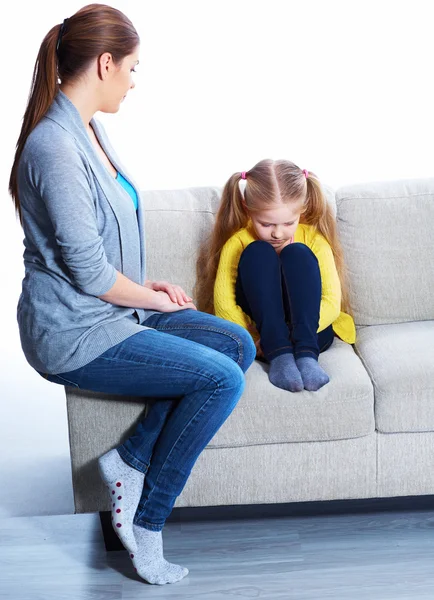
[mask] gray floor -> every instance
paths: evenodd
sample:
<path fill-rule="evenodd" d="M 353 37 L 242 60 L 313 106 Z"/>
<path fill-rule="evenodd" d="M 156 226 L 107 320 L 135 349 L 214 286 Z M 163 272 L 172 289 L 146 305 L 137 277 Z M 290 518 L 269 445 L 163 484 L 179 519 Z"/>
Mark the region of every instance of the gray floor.
<path fill-rule="evenodd" d="M 290 599 L 376 600 L 434 598 L 434 511 L 417 511 L 305 517 L 175 523 L 168 524 L 165 531 L 165 551 L 166 557 L 190 568 L 190 575 L 180 583 L 169 586 L 151 586 L 138 580 L 125 552 L 105 553 L 98 515 L 73 515 L 6 518 L 0 521 L 0 598 L 11 600 L 128 600 L 143 598 L 227 600 L 231 598 Z"/>

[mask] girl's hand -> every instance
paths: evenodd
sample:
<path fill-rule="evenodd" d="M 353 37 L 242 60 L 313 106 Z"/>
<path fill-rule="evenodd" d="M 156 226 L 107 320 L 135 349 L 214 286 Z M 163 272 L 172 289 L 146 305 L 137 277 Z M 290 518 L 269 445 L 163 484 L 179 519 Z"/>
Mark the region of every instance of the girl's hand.
<path fill-rule="evenodd" d="M 256 350 L 257 350 L 256 354 L 256 358 L 263 358 L 264 356 L 260 343 L 260 339 L 259 339 L 255 342 Z"/>
<path fill-rule="evenodd" d="M 181 310 L 190 309 L 197 310 L 196 306 L 191 302 L 184 303 L 182 306 L 177 302 L 173 302 L 166 291 L 159 290 L 155 293 L 157 293 L 157 301 L 152 308 L 161 312 L 176 312 Z"/>
<path fill-rule="evenodd" d="M 257 353 L 256 351 L 256 358 L 263 358 L 264 356 L 260 343 L 259 334 L 255 325 L 253 323 L 248 326 L 248 330 L 251 335 L 252 335 L 253 339 L 258 338 L 255 342 L 254 341 Z"/>
<path fill-rule="evenodd" d="M 169 297 L 172 302 L 176 303 L 181 306 L 183 306 L 187 303 L 192 303 L 192 298 L 190 298 L 180 286 L 171 284 L 165 281 L 146 281 L 144 286 L 155 291 L 161 291 L 166 293 Z"/>

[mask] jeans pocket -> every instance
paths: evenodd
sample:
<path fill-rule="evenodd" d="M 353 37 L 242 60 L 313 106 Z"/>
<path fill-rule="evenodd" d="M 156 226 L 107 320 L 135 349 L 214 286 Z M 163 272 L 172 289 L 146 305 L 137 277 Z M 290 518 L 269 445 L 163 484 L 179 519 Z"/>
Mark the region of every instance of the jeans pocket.
<path fill-rule="evenodd" d="M 60 385 L 66 386 L 70 386 L 74 387 L 79 388 L 78 384 L 67 379 L 60 375 L 52 374 L 48 374 L 39 372 L 40 375 L 44 378 L 51 382 L 56 383 Z"/>

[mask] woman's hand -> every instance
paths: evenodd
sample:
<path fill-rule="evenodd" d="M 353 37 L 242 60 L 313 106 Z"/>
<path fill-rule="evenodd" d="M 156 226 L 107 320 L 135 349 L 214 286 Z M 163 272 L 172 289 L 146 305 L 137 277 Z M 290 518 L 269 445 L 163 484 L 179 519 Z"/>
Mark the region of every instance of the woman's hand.
<path fill-rule="evenodd" d="M 151 281 L 149 280 L 145 282 L 144 286 L 148 288 L 158 292 L 165 292 L 173 303 L 177 303 L 178 305 L 183 306 L 187 303 L 192 303 L 192 298 L 190 298 L 180 286 L 171 284 L 166 281 Z"/>
<path fill-rule="evenodd" d="M 183 303 L 182 306 L 176 302 L 172 302 L 172 301 L 167 292 L 160 290 L 156 291 L 156 302 L 152 308 L 161 312 L 174 312 L 182 310 L 189 309 L 197 310 L 196 306 L 191 302 Z"/>
<path fill-rule="evenodd" d="M 120 306 L 139 308 L 164 312 L 175 312 L 184 309 L 189 309 L 198 310 L 191 300 L 179 286 L 172 286 L 166 282 L 157 282 L 147 281 L 142 285 L 132 281 L 121 273 L 117 271 L 115 283 L 109 291 L 99 297 L 106 302 Z"/>

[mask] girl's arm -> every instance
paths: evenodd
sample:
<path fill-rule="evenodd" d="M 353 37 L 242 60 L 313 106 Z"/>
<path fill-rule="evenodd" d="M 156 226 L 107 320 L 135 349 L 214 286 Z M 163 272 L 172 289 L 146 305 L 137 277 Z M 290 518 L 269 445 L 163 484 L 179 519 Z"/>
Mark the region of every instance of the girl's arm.
<path fill-rule="evenodd" d="M 311 248 L 318 260 L 320 270 L 322 289 L 318 332 L 322 331 L 334 322 L 339 317 L 341 310 L 341 285 L 336 267 L 332 250 L 328 242 L 321 234 L 317 233 L 314 238 Z"/>

